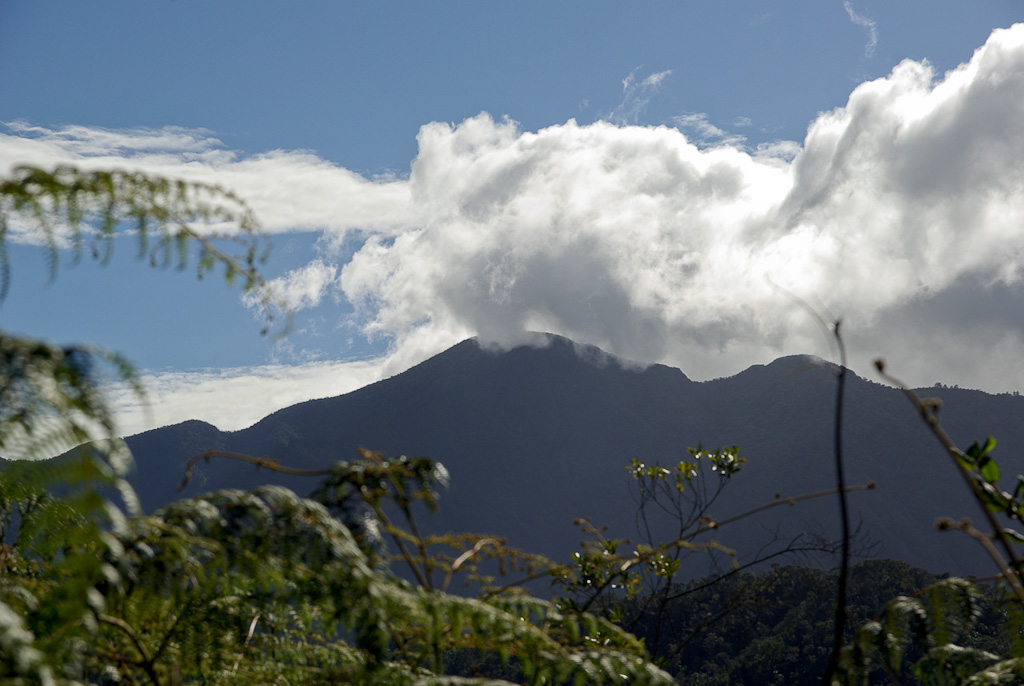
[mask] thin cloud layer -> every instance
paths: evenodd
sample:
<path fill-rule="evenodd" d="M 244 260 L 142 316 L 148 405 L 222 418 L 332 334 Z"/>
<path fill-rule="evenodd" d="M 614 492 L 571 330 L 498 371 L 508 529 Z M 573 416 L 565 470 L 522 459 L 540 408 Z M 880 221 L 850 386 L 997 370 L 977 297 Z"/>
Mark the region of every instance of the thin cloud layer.
<path fill-rule="evenodd" d="M 327 230 L 341 233 L 359 227 L 383 233 L 412 222 L 408 184 L 391 178 L 370 179 L 325 161 L 306 151 L 274 151 L 246 157 L 228 149 L 207 130 L 178 128 L 114 130 L 80 126 L 50 128 L 18 122 L 6 123 L 7 133 L 0 132 L 0 174 L 8 174 L 12 168 L 23 163 L 50 169 L 59 164 L 72 164 L 84 169 L 129 169 L 227 187 L 248 201 L 266 231 L 273 233 L 300 230 Z"/>
<path fill-rule="evenodd" d="M 225 431 L 233 431 L 245 428 L 276 411 L 313 398 L 331 397 L 349 392 L 380 380 L 382 376 L 382 360 L 365 361 L 316 362 L 299 365 L 279 365 L 184 372 L 149 372 L 139 378 L 148 393 L 144 400 L 125 388 L 115 389 L 110 401 L 117 408 L 118 430 L 124 435 L 131 435 L 155 428 L 198 418 L 210 423 Z"/>
<path fill-rule="evenodd" d="M 323 229 L 335 249 L 279 283 L 299 306 L 318 306 L 329 287 L 357 308 L 348 324 L 393 343 L 380 374 L 395 373 L 472 334 L 503 346 L 525 340 L 532 329 L 556 332 L 634 360 L 675 364 L 695 378 L 722 376 L 787 353 L 829 354 L 826 337 L 813 319 L 787 292 L 819 307 L 829 317 L 841 317 L 856 371 L 870 376 L 869 358 L 884 354 L 893 370 L 915 384 L 955 383 L 995 390 L 1023 389 L 1024 318 L 1005 304 L 1024 294 L 1024 24 L 995 32 L 966 65 L 940 76 L 925 62 L 904 61 L 887 76 L 856 87 L 845 106 L 820 114 L 801 143 L 783 141 L 750 150 L 740 138 L 721 135 L 711 147 L 674 127 L 569 122 L 534 132 L 522 131 L 515 122 L 483 113 L 456 124 L 426 123 L 418 135 L 419 151 L 406 178 L 368 179 L 304 152 L 279 151 L 247 158 L 224 149 L 208 132 L 175 129 L 125 132 L 17 126 L 0 141 L 0 168 L 25 159 L 141 167 L 149 171 L 224 184 L 248 199 L 272 231 Z M 665 72 L 625 84 L 624 116 L 667 76 Z M 684 122 L 713 133 L 722 131 L 697 114 Z M 1003 313 L 980 328 L 971 323 L 985 310 Z"/>

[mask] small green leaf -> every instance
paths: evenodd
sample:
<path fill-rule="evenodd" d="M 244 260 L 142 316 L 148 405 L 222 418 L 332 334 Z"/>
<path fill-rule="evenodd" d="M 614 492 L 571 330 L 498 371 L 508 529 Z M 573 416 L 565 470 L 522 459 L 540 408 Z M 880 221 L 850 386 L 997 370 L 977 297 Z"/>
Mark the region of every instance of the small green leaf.
<path fill-rule="evenodd" d="M 978 467 L 982 477 L 989 483 L 995 483 L 999 481 L 1000 477 L 1000 470 L 996 461 L 987 455 L 984 455 L 979 462 Z"/>
<path fill-rule="evenodd" d="M 1004 512 L 1009 506 L 1010 502 L 1007 495 L 992 486 L 992 484 L 977 478 L 976 483 L 990 511 L 997 512 Z"/>

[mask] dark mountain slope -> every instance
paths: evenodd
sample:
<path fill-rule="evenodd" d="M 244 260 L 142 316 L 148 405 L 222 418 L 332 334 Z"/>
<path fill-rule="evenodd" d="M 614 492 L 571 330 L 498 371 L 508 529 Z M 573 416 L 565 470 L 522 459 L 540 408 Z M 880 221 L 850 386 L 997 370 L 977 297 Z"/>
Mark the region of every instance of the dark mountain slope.
<path fill-rule="evenodd" d="M 547 348 L 522 347 L 498 354 L 466 341 L 400 375 L 340 397 L 307 402 L 276 412 L 246 430 L 226 434 L 198 421 L 150 431 L 128 439 L 138 464 L 138 485 L 145 506 L 151 508 L 173 499 L 187 458 L 212 447 L 273 458 L 291 466 L 318 467 L 354 456 L 357 445 L 392 454 L 427 455 L 445 463 L 453 482 L 432 525 L 439 530 L 477 531 L 505 535 L 515 544 L 564 559 L 581 538 L 571 521 L 583 515 L 612 526 L 611 535 L 633 536 L 635 507 L 625 467 L 633 457 L 670 464 L 684 457 L 687 446 L 739 445 L 749 461 L 714 509 L 720 518 L 768 501 L 778 492 L 788 496 L 830 487 L 833 483 L 832 422 L 836 383 L 832 367 L 804 357 L 785 358 L 726 379 L 695 384 L 678 370 L 658 365 L 640 370 L 592 348 L 553 336 Z M 876 480 L 878 490 L 852 495 L 853 510 L 883 553 L 936 571 L 987 573 L 990 565 L 970 541 L 934 532 L 934 519 L 940 515 L 978 517 L 948 460 L 899 392 L 849 375 L 845 443 L 850 484 Z M 936 389 L 948 398 L 947 419 L 954 438 L 966 444 L 991 432 L 1000 438 L 999 458 L 1010 475 L 1019 470 L 1024 398 Z M 769 515 L 723 530 L 716 536 L 741 550 L 754 550 L 777 531 L 791 534 L 811 527 L 831 536 L 838 531 L 837 504 L 830 498 L 794 508 L 778 508 Z M 185 494 L 227 486 L 245 488 L 270 480 L 307 493 L 314 481 L 283 477 L 242 464 L 219 461 L 197 467 L 197 478 Z"/>

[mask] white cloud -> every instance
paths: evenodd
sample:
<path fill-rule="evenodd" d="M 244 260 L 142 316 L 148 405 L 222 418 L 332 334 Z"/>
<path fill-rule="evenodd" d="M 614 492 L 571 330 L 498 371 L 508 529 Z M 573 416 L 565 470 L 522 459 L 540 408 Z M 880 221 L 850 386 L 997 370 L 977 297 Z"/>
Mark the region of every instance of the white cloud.
<path fill-rule="evenodd" d="M 229 187 L 250 204 L 267 232 L 322 229 L 337 232 L 368 230 L 384 232 L 406 226 L 412 219 L 408 183 L 393 178 L 371 179 L 329 163 L 306 151 L 273 151 L 247 158 L 227 149 L 206 130 L 181 128 L 112 130 L 80 126 L 50 128 L 15 122 L 5 124 L 9 133 L 0 133 L 0 174 L 7 175 L 15 165 L 30 164 L 48 169 L 60 164 L 72 164 L 84 169 L 129 169 Z"/>
<path fill-rule="evenodd" d="M 395 373 L 472 334 L 506 344 L 524 340 L 528 329 L 560 333 L 635 360 L 674 363 L 696 379 L 725 375 L 786 353 L 829 353 L 825 338 L 805 311 L 769 285 L 769 280 L 842 316 L 855 369 L 870 376 L 870 357 L 890 357 L 893 371 L 920 385 L 940 381 L 999 390 L 1024 388 L 1024 366 L 1009 362 L 1024 354 L 1024 316 L 1000 304 L 1021 299 L 1024 288 L 1024 25 L 995 32 L 968 64 L 938 76 L 927 63 L 904 61 L 887 76 L 856 87 L 845 106 L 820 114 L 801 145 L 785 141 L 750 151 L 734 142 L 701 149 L 675 128 L 568 122 L 531 133 L 483 113 L 457 124 L 424 124 L 409 178 L 372 181 L 308 154 L 281 151 L 246 159 L 222 148 L 206 133 L 194 133 L 195 148 L 153 151 L 154 133 L 48 130 L 7 135 L 0 143 L 0 163 L 28 150 L 55 159 L 63 155 L 93 164 L 147 165 L 154 171 L 223 183 L 249 198 L 273 231 L 322 227 L 338 244 L 355 229 L 363 241 L 355 252 L 326 255 L 342 267 L 336 283 L 356 308 L 355 326 L 393 343 L 380 374 Z M 300 303 L 319 303 L 333 268 L 322 259 L 284 279 Z M 630 76 L 624 89 L 656 86 L 663 78 Z M 964 310 L 1002 313 L 982 325 L 964 316 Z M 68 140 L 94 151 L 87 157 L 68 148 Z M 93 150 L 101 139 L 113 147 L 107 155 Z M 617 113 L 628 118 L 632 104 Z"/>
<path fill-rule="evenodd" d="M 644 78 L 641 83 L 641 87 L 651 88 L 655 88 L 659 87 L 662 81 L 673 72 L 670 70 L 666 70 L 661 72 L 653 73 Z"/>
<path fill-rule="evenodd" d="M 79 158 L 106 157 L 113 153 L 122 152 L 128 154 L 139 152 L 165 153 L 182 152 L 196 159 L 215 160 L 222 143 L 208 130 L 177 127 L 166 127 L 158 129 L 140 128 L 128 131 L 71 125 L 55 130 L 21 121 L 8 123 L 8 128 L 13 132 L 45 144 L 56 156 L 71 154 Z"/>
<path fill-rule="evenodd" d="M 249 426 L 273 412 L 310 399 L 341 395 L 384 378 L 385 373 L 383 360 L 316 362 L 299 365 L 279 365 L 184 372 L 148 372 L 139 377 L 147 392 L 146 403 L 128 390 L 119 389 L 112 395 L 112 404 L 116 409 L 120 434 L 127 435 L 192 419 L 202 419 L 226 431 L 238 430 Z"/>
<path fill-rule="evenodd" d="M 281 277 L 270 280 L 267 284 L 272 293 L 293 311 L 298 311 L 319 305 L 322 298 L 338 275 L 337 265 L 329 264 L 318 258 L 305 266 L 291 271 Z M 252 308 L 259 307 L 260 299 L 254 292 L 243 295 L 243 301 L 246 306 Z"/>
<path fill-rule="evenodd" d="M 746 136 L 731 134 L 712 123 L 706 113 L 686 113 L 672 118 L 673 123 L 679 128 L 689 130 L 695 134 L 694 139 L 703 144 L 709 144 L 742 147 L 746 140 Z M 749 120 L 746 120 L 746 125 L 749 125 Z"/>
<path fill-rule="evenodd" d="M 762 275 L 727 274 L 749 260 L 738 243 L 751 220 L 769 213 L 789 188 L 787 171 L 726 147 L 702 152 L 673 128 L 620 127 L 602 122 L 583 127 L 571 122 L 532 133 L 521 133 L 512 122 L 495 122 L 483 114 L 454 127 L 437 123 L 423 127 L 410 180 L 417 198 L 430 199 L 417 229 L 388 240 L 371 239 L 342 270 L 341 284 L 349 298 L 373 311 L 368 329 L 404 337 L 415 332 L 471 331 L 495 340 L 512 340 L 531 329 L 552 330 L 606 345 L 619 352 L 644 359 L 660 358 L 670 329 L 686 320 L 679 333 L 688 336 L 719 327 L 721 315 L 746 306 L 748 290 L 764 291 Z M 733 282 L 734 303 L 721 301 L 730 290 L 724 278 Z"/>
<path fill-rule="evenodd" d="M 755 150 L 754 155 L 762 159 L 777 159 L 784 162 L 790 162 L 799 154 L 802 149 L 801 145 L 795 141 L 780 140 L 767 143 L 761 143 L 757 145 Z"/>

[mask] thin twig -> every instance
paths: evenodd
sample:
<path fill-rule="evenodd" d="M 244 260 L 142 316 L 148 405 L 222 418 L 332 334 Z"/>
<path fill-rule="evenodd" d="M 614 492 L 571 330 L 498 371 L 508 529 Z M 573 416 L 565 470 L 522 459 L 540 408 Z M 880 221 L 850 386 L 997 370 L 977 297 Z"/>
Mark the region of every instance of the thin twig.
<path fill-rule="evenodd" d="M 155 670 L 154 665 L 145 647 L 138 636 L 130 625 L 122 619 L 110 615 L 102 614 L 98 614 L 96 619 L 100 622 L 117 628 L 128 637 L 135 647 L 139 654 L 141 659 L 138 663 L 153 682 L 154 686 L 160 686 L 160 680 Z"/>
<path fill-rule="evenodd" d="M 837 383 L 834 425 L 834 449 L 836 481 L 840 505 L 842 536 L 841 566 L 838 584 L 835 614 L 834 640 L 832 652 L 822 680 L 823 686 L 829 686 L 837 668 L 844 641 L 846 614 L 846 599 L 849 571 L 850 541 L 850 530 L 848 508 L 845 489 L 845 480 L 842 441 L 842 422 L 846 372 L 846 352 L 840 329 L 842 319 L 831 317 L 828 321 L 821 311 L 796 294 L 776 284 L 769 279 L 769 283 L 777 290 L 785 294 L 800 305 L 818 321 L 824 331 L 829 333 L 829 342 L 836 345 L 840 360 L 837 372 Z"/>
<path fill-rule="evenodd" d="M 480 552 L 485 545 L 499 545 L 498 539 L 490 538 L 484 538 L 476 542 L 472 548 L 462 553 L 453 563 L 448 571 L 440 589 L 441 593 L 446 592 L 449 585 L 452 580 L 454 575 L 463 564 Z"/>
<path fill-rule="evenodd" d="M 992 537 L 973 527 L 969 519 L 964 519 L 958 522 L 945 516 L 936 522 L 937 529 L 943 530 L 956 529 L 962 531 L 978 541 L 1003 572 L 999 576 L 1006 579 L 1013 588 L 1018 597 L 1024 597 L 1024 587 L 1021 583 L 1019 576 L 1013 573 L 1006 565 L 1005 561 L 992 542 Z"/>
<path fill-rule="evenodd" d="M 250 623 L 247 634 L 240 653 L 237 658 L 232 670 L 232 676 L 235 676 L 242 659 L 245 651 L 248 647 L 254 635 L 261 613 L 257 612 L 253 617 Z"/>
<path fill-rule="evenodd" d="M 786 498 L 779 496 L 775 500 L 721 521 L 707 519 L 692 533 L 665 545 L 665 549 L 695 549 L 718 550 L 736 558 L 736 552 L 714 541 L 696 544 L 692 542 L 693 538 L 704 532 L 717 529 L 724 525 L 744 519 L 764 510 L 783 505 L 792 505 L 797 502 L 835 494 L 838 489 L 828 489 L 823 491 Z M 664 551 L 660 549 L 653 549 L 649 552 L 638 553 L 632 557 L 622 561 L 617 574 L 611 575 L 593 591 L 591 596 L 580 610 L 585 612 L 607 587 L 613 583 L 617 576 L 635 566 L 646 562 L 655 555 Z M 870 490 L 876 487 L 873 481 L 866 484 L 846 487 L 847 491 Z"/>
<path fill-rule="evenodd" d="M 836 482 L 839 495 L 842 535 L 841 567 L 838 583 L 835 617 L 833 649 L 823 679 L 823 685 L 829 686 L 838 667 L 840 656 L 845 640 L 845 627 L 847 614 L 846 605 L 850 555 L 850 531 L 848 505 L 845 490 L 845 481 L 842 436 L 842 427 L 845 381 L 847 372 L 845 347 L 840 330 L 841 321 L 837 320 L 833 323 L 832 332 L 834 340 L 839 349 L 840 363 L 837 373 L 837 383 L 834 424 L 834 447 Z"/>
<path fill-rule="evenodd" d="M 191 480 L 193 467 L 199 460 L 208 461 L 214 458 L 220 458 L 237 460 L 247 462 L 255 465 L 259 468 L 264 468 L 283 474 L 303 476 L 325 476 L 331 474 L 331 469 L 302 469 L 283 466 L 276 461 L 269 458 L 256 457 L 236 452 L 211 449 L 188 460 L 185 467 L 185 475 L 183 480 L 176 490 L 180 492 L 185 489 Z"/>
<path fill-rule="evenodd" d="M 374 511 L 376 515 L 384 525 L 385 529 L 389 532 L 399 549 L 400 554 L 413 572 L 422 588 L 430 591 L 434 590 L 429 579 L 420 568 L 413 556 L 398 533 L 398 529 L 393 524 L 381 507 L 374 502 L 366 486 L 360 486 L 360 492 L 364 500 Z"/>
<path fill-rule="evenodd" d="M 721 520 L 712 520 L 702 523 L 702 527 L 685 539 L 688 540 L 705 531 L 720 528 L 725 525 L 741 520 L 768 509 L 784 505 L 793 506 L 796 502 L 838 494 L 840 488 L 831 488 L 824 490 L 797 496 L 785 497 L 778 495 L 771 501 L 734 516 Z M 843 492 L 848 492 L 872 490 L 877 486 L 873 480 L 868 483 L 843 487 Z"/>

